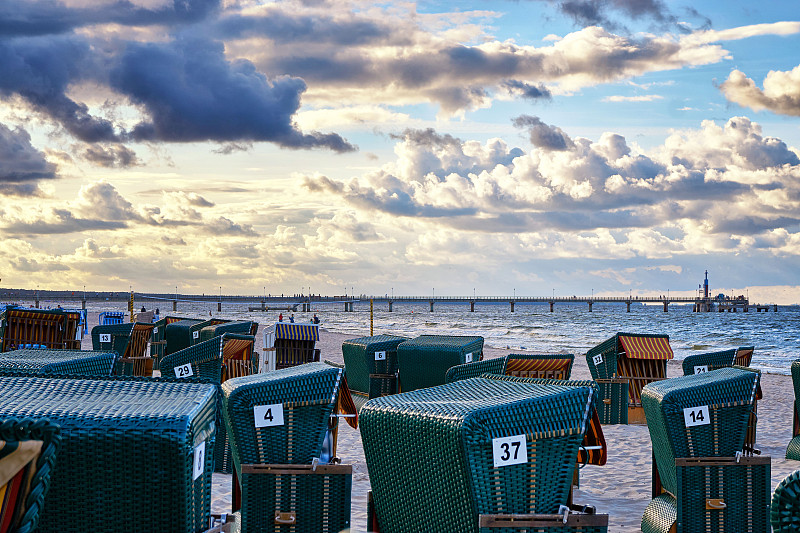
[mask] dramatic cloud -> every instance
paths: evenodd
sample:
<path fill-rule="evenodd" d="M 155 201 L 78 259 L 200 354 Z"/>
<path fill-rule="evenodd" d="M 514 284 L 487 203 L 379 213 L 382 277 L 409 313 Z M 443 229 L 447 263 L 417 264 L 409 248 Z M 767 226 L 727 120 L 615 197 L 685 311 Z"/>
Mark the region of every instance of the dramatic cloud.
<path fill-rule="evenodd" d="M 800 116 L 800 65 L 789 71 L 770 71 L 764 80 L 762 90 L 757 87 L 754 81 L 738 70 L 733 70 L 725 82 L 720 87 L 728 100 L 756 111 L 767 110 L 779 114 L 794 116 Z"/>
<path fill-rule="evenodd" d="M 38 190 L 37 181 L 56 178 L 56 167 L 44 159 L 44 154 L 32 146 L 30 135 L 24 130 L 20 128 L 12 130 L 0 123 L 0 194 L 10 194 L 27 195 L 36 194 Z"/>
<path fill-rule="evenodd" d="M 661 147 L 649 154 L 635 152 L 620 135 L 605 133 L 595 142 L 582 138 L 571 139 L 560 128 L 544 124 L 538 117 L 520 116 L 514 124 L 527 128 L 534 148 L 527 154 L 496 139 L 480 144 L 427 130 L 407 132 L 395 149 L 397 160 L 361 177 L 342 182 L 319 175 L 305 177 L 304 186 L 309 192 L 340 196 L 356 209 L 398 216 L 435 219 L 437 225 L 469 233 L 524 233 L 562 242 L 569 233 L 590 232 L 599 235 L 609 231 L 625 231 L 616 238 L 616 248 L 650 256 L 669 249 L 670 253 L 687 253 L 704 234 L 704 247 L 731 249 L 747 245 L 753 236 L 800 225 L 800 157 L 778 139 L 763 136 L 759 126 L 740 116 L 721 126 L 705 121 L 700 129 L 672 134 Z"/>
<path fill-rule="evenodd" d="M 179 39 L 164 45 L 151 43 L 129 43 L 118 64 L 111 72 L 111 84 L 114 89 L 128 96 L 147 111 L 148 119 L 135 126 L 129 135 L 136 140 L 181 142 L 202 141 L 270 141 L 289 148 L 327 147 L 338 152 L 351 151 L 355 149 L 337 134 L 303 133 L 295 129 L 292 119 L 300 104 L 300 96 L 307 86 L 300 78 L 282 77 L 270 81 L 247 61 L 226 61 L 222 43 L 193 39 Z"/>
<path fill-rule="evenodd" d="M 107 23 L 136 26 L 149 25 L 168 25 L 185 23 L 202 20 L 219 7 L 219 0 L 184 0 L 146 1 L 94 0 L 90 2 L 77 2 L 69 0 L 42 0 L 30 1 L 25 0 L 13 2 L 0 2 L 0 37 L 34 36 L 65 33 L 81 27 Z"/>

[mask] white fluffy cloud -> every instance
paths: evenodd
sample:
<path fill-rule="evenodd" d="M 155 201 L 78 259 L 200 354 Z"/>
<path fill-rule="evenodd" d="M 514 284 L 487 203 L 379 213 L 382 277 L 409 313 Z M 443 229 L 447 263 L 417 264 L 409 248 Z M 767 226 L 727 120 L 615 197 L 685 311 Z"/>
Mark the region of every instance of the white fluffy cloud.
<path fill-rule="evenodd" d="M 800 116 L 800 65 L 789 71 L 769 71 L 763 83 L 763 90 L 757 87 L 756 83 L 739 70 L 733 70 L 725 82 L 720 87 L 728 100 L 756 111 L 767 110 L 779 114 L 794 116 Z"/>

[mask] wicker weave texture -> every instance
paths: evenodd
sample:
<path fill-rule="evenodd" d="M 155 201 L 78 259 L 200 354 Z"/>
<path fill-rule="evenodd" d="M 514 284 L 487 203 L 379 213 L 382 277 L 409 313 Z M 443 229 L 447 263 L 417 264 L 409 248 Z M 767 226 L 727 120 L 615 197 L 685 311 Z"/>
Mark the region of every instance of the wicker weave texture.
<path fill-rule="evenodd" d="M 681 457 L 732 457 L 743 448 L 748 421 L 761 375 L 755 372 L 733 368 L 724 368 L 711 372 L 674 378 L 651 384 L 643 388 L 642 399 L 658 470 L 664 488 L 675 495 L 676 489 L 675 459 Z M 687 417 L 691 417 L 691 411 L 702 418 L 702 424 L 687 426 Z M 700 414 L 699 407 L 705 407 L 706 411 Z"/>
<path fill-rule="evenodd" d="M 46 418 L 1 418 L 0 423 L 0 441 L 10 442 L 14 441 L 35 440 L 42 441 L 42 448 L 36 461 L 35 471 L 30 481 L 30 485 L 23 505 L 24 511 L 11 526 L 14 533 L 29 533 L 36 530 L 47 493 L 50 487 L 52 471 L 54 467 L 58 450 L 61 445 L 61 428 Z"/>
<path fill-rule="evenodd" d="M 276 371 L 231 379 L 222 384 L 225 422 L 228 430 L 237 472 L 242 464 L 309 464 L 314 457 L 319 457 L 343 375 L 343 370 L 323 363 L 310 363 Z M 256 406 L 276 406 L 268 413 L 274 418 L 275 424 L 256 428 Z M 282 412 L 283 424 L 277 425 L 278 411 Z"/>
<path fill-rule="evenodd" d="M 560 504 L 565 504 L 571 483 L 578 449 L 588 425 L 595 394 L 592 388 L 534 384 L 504 379 L 473 378 L 441 386 L 370 400 L 360 412 L 361 434 L 379 523 L 382 531 L 403 532 L 434 531 L 478 532 L 478 514 L 556 513 Z M 493 439 L 525 435 L 526 463 L 494 467 Z"/>
<path fill-rule="evenodd" d="M 249 335 L 255 335 L 258 325 L 257 323 L 250 321 L 233 321 L 219 324 L 204 326 L 200 331 L 199 341 L 202 342 L 226 333 L 231 333 Z"/>
<path fill-rule="evenodd" d="M 63 441 L 56 467 L 53 471 L 50 497 L 46 499 L 38 532 L 108 532 L 162 530 L 168 523 L 170 531 L 192 533 L 205 529 L 210 514 L 212 453 L 204 454 L 201 474 L 193 480 L 195 448 L 203 443 L 207 451 L 213 450 L 214 432 L 215 386 L 208 384 L 169 382 L 151 379 L 109 378 L 82 379 L 76 378 L 0 377 L 0 417 L 47 417 L 61 427 Z"/>
<path fill-rule="evenodd" d="M 164 356 L 187 348 L 193 344 L 192 333 L 196 330 L 199 341 L 199 332 L 206 324 L 199 326 L 204 321 L 197 319 L 183 319 L 166 324 L 164 334 L 165 345 Z"/>
<path fill-rule="evenodd" d="M 242 473 L 242 499 L 241 520 L 243 532 L 281 533 L 290 531 L 294 533 L 337 533 L 350 528 L 352 480 L 352 474 L 308 475 L 295 475 L 287 474 L 279 475 Z M 292 526 L 275 524 L 275 514 L 295 512 L 296 525 Z"/>
<path fill-rule="evenodd" d="M 628 413 L 629 383 L 623 379 L 598 379 L 597 382 L 600 392 L 600 398 L 598 401 L 598 413 L 602 424 L 628 424 Z"/>
<path fill-rule="evenodd" d="M 479 377 L 483 374 L 488 374 L 505 375 L 506 357 L 488 359 L 454 366 L 449 369 L 445 376 L 445 382 L 450 383 L 475 377 Z"/>
<path fill-rule="evenodd" d="M 672 529 L 675 525 L 677 521 L 677 502 L 674 496 L 668 493 L 665 493 L 651 500 L 647 506 L 643 515 L 641 526 L 642 533 L 672 533 Z"/>
<path fill-rule="evenodd" d="M 121 356 L 125 355 L 130 338 L 134 325 L 133 323 L 121 323 L 123 324 L 99 325 L 93 327 L 91 333 L 93 350 L 106 350 L 115 352 Z"/>
<path fill-rule="evenodd" d="M 770 520 L 774 533 L 797 533 L 800 529 L 800 469 L 784 478 L 777 486 L 772 497 L 770 512 Z"/>
<path fill-rule="evenodd" d="M 677 466 L 677 532 L 682 533 L 705 531 L 711 533 L 739 532 L 744 533 L 769 533 L 770 464 L 746 465 L 734 463 L 722 466 Z M 725 504 L 725 508 L 720 510 L 706 508 L 707 499 L 721 499 Z"/>
<path fill-rule="evenodd" d="M 347 371 L 348 384 L 351 390 L 366 395 L 369 399 L 391 392 L 391 385 L 382 383 L 391 378 L 370 378 L 371 375 L 393 376 L 397 374 L 397 346 L 409 338 L 391 335 L 377 335 L 346 340 L 342 345 L 343 358 Z M 379 352 L 385 352 L 382 356 Z"/>
<path fill-rule="evenodd" d="M 704 353 L 691 355 L 685 358 L 682 363 L 683 375 L 691 375 L 702 371 L 710 371 L 732 366 L 737 353 L 737 349 L 728 350 Z M 695 367 L 706 367 L 704 369 Z"/>
<path fill-rule="evenodd" d="M 423 335 L 414 339 L 402 342 L 397 346 L 398 366 L 400 381 L 400 389 L 405 392 L 428 387 L 444 384 L 447 370 L 454 366 L 482 359 L 484 337 L 467 336 Z"/>
<path fill-rule="evenodd" d="M 38 374 L 73 374 L 107 376 L 112 373 L 117 355 L 113 352 L 66 350 L 24 349 L 0 354 L 0 370 L 16 370 Z"/>

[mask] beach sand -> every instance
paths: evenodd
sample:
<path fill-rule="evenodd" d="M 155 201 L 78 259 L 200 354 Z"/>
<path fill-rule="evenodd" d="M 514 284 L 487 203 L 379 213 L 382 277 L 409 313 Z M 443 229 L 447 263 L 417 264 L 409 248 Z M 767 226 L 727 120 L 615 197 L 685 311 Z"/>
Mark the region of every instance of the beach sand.
<path fill-rule="evenodd" d="M 634 425 L 605 425 L 603 429 L 608 449 L 608 463 L 601 467 L 589 465 L 580 470 L 580 487 L 574 494 L 574 503 L 595 506 L 598 513 L 609 514 L 609 532 L 639 532 L 642 514 L 650 499 L 651 483 L 651 444 L 647 427 Z M 758 423 L 756 446 L 764 455 L 772 457 L 772 490 L 787 475 L 800 468 L 800 462 L 784 459 L 786 447 L 791 438 L 794 394 L 791 376 L 762 373 L 761 382 L 764 397 L 758 404 Z M 337 454 L 344 464 L 353 464 L 351 531 L 366 531 L 367 492 L 371 489 L 359 432 L 340 422 Z M 342 343 L 348 339 L 369 334 L 345 335 L 322 330 L 317 346 L 321 351 L 321 358 L 342 363 Z M 231 512 L 231 475 L 214 474 L 212 492 L 212 512 L 219 513 Z M 571 379 L 591 379 L 584 355 L 576 354 Z M 674 377 L 682 375 L 680 361 L 669 361 L 667 376 Z M 510 350 L 485 348 L 483 358 L 492 358 L 509 354 Z M 84 349 L 91 349 L 91 338 L 84 338 Z M 90 325 L 97 324 L 97 314 L 90 317 Z M 257 347 L 262 344 L 259 336 Z"/>

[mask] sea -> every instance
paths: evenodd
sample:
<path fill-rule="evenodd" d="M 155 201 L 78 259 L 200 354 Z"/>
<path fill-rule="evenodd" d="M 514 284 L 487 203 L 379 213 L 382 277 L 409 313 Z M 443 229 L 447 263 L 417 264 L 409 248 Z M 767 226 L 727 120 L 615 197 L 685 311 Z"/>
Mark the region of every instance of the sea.
<path fill-rule="evenodd" d="M 777 311 L 757 312 L 752 307 L 749 312 L 693 312 L 691 306 L 671 304 L 667 313 L 661 305 L 633 304 L 629 313 L 624 304 L 594 304 L 591 313 L 586 303 L 556 303 L 552 313 L 548 304 L 516 304 L 513 314 L 508 303 L 476 302 L 473 313 L 468 302 L 456 303 L 436 302 L 432 313 L 427 302 L 411 303 L 395 302 L 391 313 L 386 302 L 375 302 L 371 314 L 369 300 L 355 302 L 352 312 L 346 312 L 343 303 L 312 303 L 310 312 L 264 311 L 249 311 L 248 307 L 256 304 L 223 303 L 221 312 L 217 310 L 217 302 L 178 302 L 177 311 L 172 311 L 172 302 L 136 302 L 137 311 L 143 305 L 150 311 L 159 306 L 160 315 L 200 318 L 211 316 L 235 320 L 253 320 L 264 326 L 274 324 L 282 312 L 286 321 L 292 313 L 296 322 L 309 322 L 315 313 L 325 330 L 354 336 L 389 334 L 410 337 L 427 334 L 483 336 L 486 346 L 543 353 L 571 353 L 578 357 L 618 332 L 667 334 L 676 359 L 680 360 L 691 354 L 755 345 L 752 366 L 773 373 L 789 374 L 791 362 L 800 358 L 800 306 L 779 306 Z M 126 303 L 87 301 L 89 312 L 127 311 Z M 81 307 L 81 302 L 42 302 L 41 307 Z"/>

